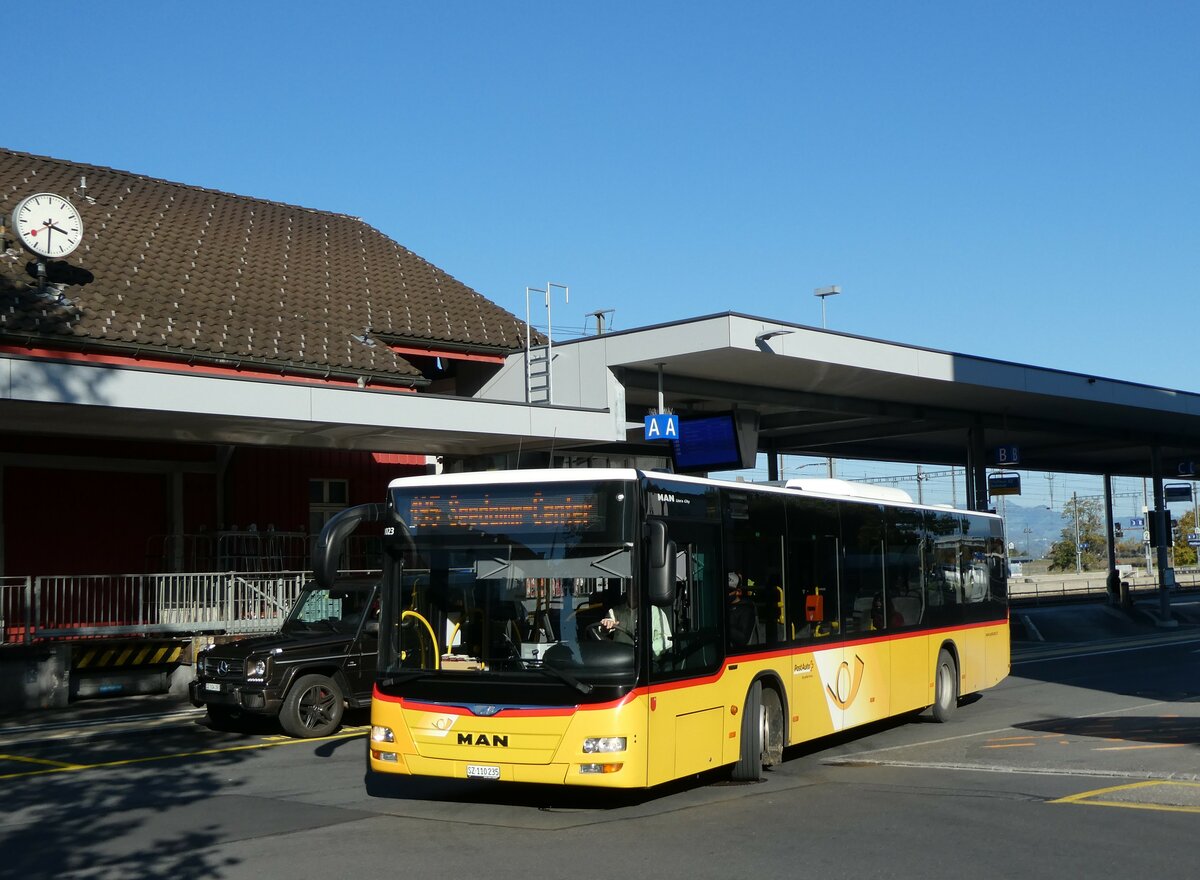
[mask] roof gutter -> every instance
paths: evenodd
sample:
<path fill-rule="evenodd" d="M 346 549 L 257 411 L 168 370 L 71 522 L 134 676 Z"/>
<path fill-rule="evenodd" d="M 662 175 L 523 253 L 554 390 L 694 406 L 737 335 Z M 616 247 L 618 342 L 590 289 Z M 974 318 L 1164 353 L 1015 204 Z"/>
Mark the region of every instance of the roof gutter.
<path fill-rule="evenodd" d="M 265 375 L 291 376 L 344 383 L 386 385 L 403 388 L 425 388 L 432 382 L 424 377 L 400 376 L 393 374 L 317 365 L 298 365 L 291 361 L 279 362 L 253 357 L 234 357 L 147 347 L 143 344 L 106 341 L 100 345 L 94 340 L 81 341 L 54 339 L 25 334 L 20 339 L 0 334 L 0 353 L 6 348 L 3 341 L 10 340 L 14 349 L 22 346 L 51 354 L 55 351 L 74 352 L 84 355 L 122 354 L 134 360 L 159 363 L 165 366 L 184 364 L 189 367 L 198 365 Z M 46 356 L 29 352 L 35 357 Z"/>

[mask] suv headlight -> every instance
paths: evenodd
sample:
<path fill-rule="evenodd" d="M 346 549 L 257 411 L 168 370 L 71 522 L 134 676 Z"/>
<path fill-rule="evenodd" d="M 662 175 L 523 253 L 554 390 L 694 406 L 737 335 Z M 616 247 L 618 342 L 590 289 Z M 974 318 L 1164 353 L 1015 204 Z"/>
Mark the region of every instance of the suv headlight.
<path fill-rule="evenodd" d="M 262 679 L 266 677 L 267 663 L 266 659 L 247 659 L 245 674 L 248 680 Z"/>

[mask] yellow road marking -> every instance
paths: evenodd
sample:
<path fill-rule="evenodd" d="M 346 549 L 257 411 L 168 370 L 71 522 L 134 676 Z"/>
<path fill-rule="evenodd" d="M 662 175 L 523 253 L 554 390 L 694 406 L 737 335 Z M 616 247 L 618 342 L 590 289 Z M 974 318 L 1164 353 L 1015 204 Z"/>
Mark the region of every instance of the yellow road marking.
<path fill-rule="evenodd" d="M 1191 743 L 1164 743 L 1162 744 L 1151 744 L 1096 748 L 1092 751 L 1114 751 L 1170 748 L 1183 747 Z"/>
<path fill-rule="evenodd" d="M 15 761 L 23 760 L 32 763 L 41 763 L 53 765 L 47 769 L 32 770 L 0 775 L 0 781 L 66 772 L 100 769 L 182 758 L 207 756 L 239 751 L 253 750 L 285 745 L 301 745 L 326 741 L 352 738 L 362 736 L 368 729 L 367 725 L 351 728 L 345 728 L 337 734 L 321 738 L 298 739 L 279 737 L 269 741 L 228 747 L 133 758 L 92 764 L 69 764 L 37 759 L 0 755 L 0 758 L 9 758 Z"/>
<path fill-rule="evenodd" d="M 0 754 L 0 760 L 7 760 L 20 763 L 28 763 L 48 765 L 57 769 L 83 769 L 87 765 L 80 765 L 16 755 Z M 23 774 L 14 774 L 17 775 L 25 775 Z"/>
<path fill-rule="evenodd" d="M 1037 744 L 1027 741 L 1025 742 L 1017 742 L 1005 744 L 989 745 L 982 746 L 984 747 L 982 748 L 991 749 L 1022 748 L 1023 747 L 1033 747 Z"/>
<path fill-rule="evenodd" d="M 1129 790 L 1154 786 L 1176 786 L 1200 789 L 1200 783 L 1181 782 L 1162 780 L 1153 780 L 1115 786 L 1085 792 L 1049 801 L 1054 804 L 1076 804 L 1115 807 L 1160 811 L 1191 812 L 1200 813 L 1200 806 L 1176 805 L 1128 802 L 1126 801 L 1097 799 L 1101 796 Z"/>

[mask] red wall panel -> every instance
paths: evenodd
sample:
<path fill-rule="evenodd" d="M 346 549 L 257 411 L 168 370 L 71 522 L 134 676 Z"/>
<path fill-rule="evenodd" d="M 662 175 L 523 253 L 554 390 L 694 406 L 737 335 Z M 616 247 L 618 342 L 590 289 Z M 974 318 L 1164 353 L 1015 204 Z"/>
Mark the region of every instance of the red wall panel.
<path fill-rule="evenodd" d="M 59 575 L 144 573 L 149 539 L 167 531 L 166 479 L 163 475 L 8 467 L 4 470 L 5 575 Z"/>

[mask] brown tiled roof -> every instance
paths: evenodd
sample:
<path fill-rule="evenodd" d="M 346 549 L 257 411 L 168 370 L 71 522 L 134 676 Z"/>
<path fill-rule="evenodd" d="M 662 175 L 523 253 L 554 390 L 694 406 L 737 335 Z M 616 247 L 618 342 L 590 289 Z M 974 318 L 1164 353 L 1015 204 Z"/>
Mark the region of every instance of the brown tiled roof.
<path fill-rule="evenodd" d="M 144 353 L 297 371 L 371 376 L 383 382 L 420 383 L 420 372 L 384 344 L 363 344 L 364 330 L 414 344 L 506 353 L 524 346 L 524 322 L 357 218 L 159 180 L 132 173 L 0 149 L 0 222 L 7 228 L 0 246 L 0 339 L 39 345 L 73 343 L 95 351 L 136 347 Z M 33 256 L 22 250 L 7 223 L 18 200 L 37 192 L 54 192 L 70 199 L 83 217 L 84 240 L 68 261 L 95 274 L 92 284 L 42 291 L 25 270 Z"/>

